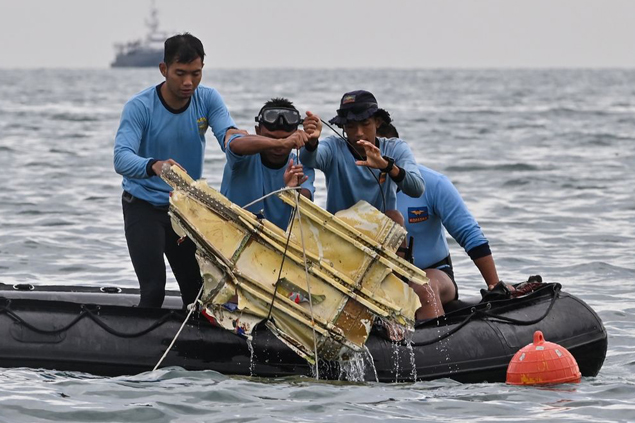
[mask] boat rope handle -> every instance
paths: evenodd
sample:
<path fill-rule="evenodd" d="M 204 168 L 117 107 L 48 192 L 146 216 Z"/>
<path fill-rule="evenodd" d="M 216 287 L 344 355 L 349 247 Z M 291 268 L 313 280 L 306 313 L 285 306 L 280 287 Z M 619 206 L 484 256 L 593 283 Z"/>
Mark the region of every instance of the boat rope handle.
<path fill-rule="evenodd" d="M 555 299 L 559 296 L 560 287 L 555 285 L 553 289 L 554 293 L 552 299 L 549 306 L 544 315 L 536 319 L 529 321 L 525 321 L 517 319 L 507 317 L 495 314 L 491 312 L 485 311 L 480 311 L 484 316 L 500 320 L 501 322 L 505 323 L 521 325 L 530 325 L 538 323 L 544 319 L 549 314 L 555 303 Z"/>
<path fill-rule="evenodd" d="M 86 316 L 89 312 L 85 310 L 83 311 L 77 316 L 67 325 L 59 329 L 55 329 L 51 330 L 41 329 L 27 322 L 19 316 L 13 311 L 5 306 L 0 308 L 0 314 L 5 314 L 7 315 L 16 322 L 24 326 L 33 331 L 41 334 L 54 335 L 66 331 L 75 325 L 79 321 Z"/>
<path fill-rule="evenodd" d="M 488 302 L 486 306 L 486 310 L 479 310 L 475 307 L 472 307 L 471 312 L 459 325 L 444 334 L 429 340 L 418 342 L 411 342 L 410 345 L 414 347 L 426 346 L 440 341 L 450 336 L 455 333 L 467 324 L 470 320 L 476 316 L 482 316 L 497 319 L 505 323 L 521 325 L 525 326 L 538 323 L 544 319 L 551 311 L 555 303 L 555 301 L 559 296 L 561 285 L 557 284 L 552 287 L 553 293 L 550 303 L 545 313 L 540 317 L 534 320 L 526 321 L 501 316 L 488 311 L 492 304 Z M 402 341 L 400 345 L 405 345 L 410 342 Z"/>
<path fill-rule="evenodd" d="M 128 333 L 118 331 L 109 326 L 95 315 L 93 312 L 87 309 L 82 304 L 83 311 L 69 323 L 62 328 L 49 330 L 39 328 L 31 324 L 26 321 L 12 310 L 5 306 L 0 308 L 0 314 L 6 314 L 13 320 L 18 323 L 35 332 L 47 335 L 53 335 L 65 332 L 71 328 L 84 318 L 88 317 L 99 326 L 112 335 L 123 338 L 134 338 L 142 336 L 161 326 L 165 323 L 170 320 L 176 319 L 177 315 L 173 312 L 168 313 L 145 329 L 138 332 Z"/>
<path fill-rule="evenodd" d="M 202 283 L 198 293 L 193 303 L 189 304 L 187 308 L 189 310 L 187 315 L 179 329 L 163 355 L 155 366 L 152 371 L 155 371 L 161 364 L 173 346 L 180 334 L 193 312 L 196 308 L 197 303 L 202 294 L 203 290 L 204 284 Z"/>

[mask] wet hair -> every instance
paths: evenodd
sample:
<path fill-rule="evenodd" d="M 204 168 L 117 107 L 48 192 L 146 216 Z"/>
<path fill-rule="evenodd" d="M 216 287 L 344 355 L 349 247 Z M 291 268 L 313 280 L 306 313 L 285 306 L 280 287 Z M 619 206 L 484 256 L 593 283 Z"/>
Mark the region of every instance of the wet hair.
<path fill-rule="evenodd" d="M 271 131 L 276 130 L 293 131 L 297 130 L 298 126 L 302 121 L 300 113 L 290 100 L 283 98 L 272 98 L 263 105 L 255 119 L 258 123 L 258 127 L 264 126 L 266 128 Z M 266 121 L 264 117 L 268 110 L 273 110 L 276 109 L 290 110 L 291 115 L 279 112 L 275 118 L 275 122 L 270 121 Z"/>
<path fill-rule="evenodd" d="M 376 134 L 381 137 L 388 138 L 399 138 L 399 135 L 397 130 L 393 124 L 391 123 L 382 123 L 377 130 Z"/>
<path fill-rule="evenodd" d="M 297 111 L 297 109 L 290 100 L 285 98 L 280 97 L 276 98 L 273 98 L 265 103 L 258 113 L 259 116 L 263 110 L 273 108 L 285 108 L 292 109 Z"/>
<path fill-rule="evenodd" d="M 200 40 L 188 32 L 175 35 L 167 39 L 164 44 L 164 58 L 163 60 L 166 65 L 169 65 L 176 62 L 186 64 L 190 63 L 200 57 L 202 63 L 203 62 L 205 54 L 203 46 Z"/>
<path fill-rule="evenodd" d="M 392 123 L 392 119 L 389 112 L 383 109 L 378 109 L 373 115 L 373 117 L 379 118 L 383 123 L 388 124 Z"/>
<path fill-rule="evenodd" d="M 376 132 L 377 136 L 388 138 L 399 138 L 398 132 L 396 128 L 392 123 L 392 119 L 389 112 L 383 109 L 379 109 L 372 117 L 378 118 L 381 122 Z"/>

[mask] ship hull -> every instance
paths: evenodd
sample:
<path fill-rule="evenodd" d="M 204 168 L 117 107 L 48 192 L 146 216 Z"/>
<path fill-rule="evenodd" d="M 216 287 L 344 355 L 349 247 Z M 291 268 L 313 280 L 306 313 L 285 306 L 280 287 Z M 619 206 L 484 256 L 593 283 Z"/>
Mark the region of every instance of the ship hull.
<path fill-rule="evenodd" d="M 536 292 L 517 299 L 456 304 L 456 310 L 439 319 L 418 324 L 410 345 L 390 342 L 375 329 L 366 343 L 370 356 L 362 358 L 356 374 L 335 362 L 320 362 L 320 377 L 327 379 L 353 378 L 359 380 L 387 382 L 450 378 L 463 382 L 501 382 L 505 380 L 506 368 L 516 351 L 531 342 L 534 331 L 541 330 L 548 341 L 557 343 L 568 349 L 577 360 L 583 376 L 596 376 L 603 364 L 607 347 L 607 335 L 601 321 L 594 311 L 580 299 L 557 289 L 558 284 L 546 284 Z M 0 367 L 26 367 L 85 372 L 111 376 L 135 374 L 153 369 L 177 332 L 186 315 L 181 308 L 181 300 L 177 292 L 169 292 L 162 309 L 137 308 L 138 290 L 96 288 L 22 285 L 17 288 L 0 283 Z M 213 325 L 202 315 L 194 314 L 163 361 L 162 366 L 178 366 L 190 370 L 213 370 L 224 374 L 269 377 L 312 375 L 312 367 L 262 325 L 255 330 L 251 345 L 245 338 Z"/>
<path fill-rule="evenodd" d="M 132 51 L 126 54 L 121 54 L 117 55 L 115 61 L 111 63 L 111 67 L 115 68 L 122 67 L 157 67 L 163 60 L 163 51 L 159 50 L 154 51 Z"/>

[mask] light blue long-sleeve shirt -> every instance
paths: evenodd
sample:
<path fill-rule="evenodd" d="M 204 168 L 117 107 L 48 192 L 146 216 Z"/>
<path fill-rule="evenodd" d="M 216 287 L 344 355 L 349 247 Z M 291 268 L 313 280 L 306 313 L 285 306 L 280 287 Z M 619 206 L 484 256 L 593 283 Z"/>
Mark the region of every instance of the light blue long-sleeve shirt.
<path fill-rule="evenodd" d="M 345 141 L 338 137 L 332 136 L 318 142 L 317 150 L 310 151 L 303 147 L 300 153 L 301 162 L 306 166 L 319 169 L 325 174 L 327 190 L 327 210 L 332 213 L 349 208 L 361 200 L 366 201 L 381 211 L 396 209 L 396 192 L 398 187 L 406 194 L 417 197 L 423 194 L 425 187 L 425 183 L 418 170 L 415 159 L 408 145 L 400 139 L 394 138 L 377 138 L 382 156 L 388 156 L 393 158 L 397 166 L 405 171 L 405 178 L 398 184 L 384 174 L 380 176 L 380 170 L 356 165 L 356 159 L 349 149 Z"/>
<path fill-rule="evenodd" d="M 148 174 L 146 168 L 152 159 L 161 160 L 173 159 L 183 167 L 193 179 L 199 179 L 202 175 L 205 146 L 205 133 L 210 125 L 220 146 L 224 151 L 224 140 L 226 131 L 235 124 L 219 93 L 215 89 L 199 85 L 187 106 L 180 110 L 171 109 L 160 97 L 160 85 L 142 91 L 129 100 L 124 107 L 114 145 L 114 165 L 116 172 L 123 176 L 122 188 L 134 196 L 157 206 L 168 205 L 170 187 L 160 177 Z"/>
<path fill-rule="evenodd" d="M 414 264 L 420 268 L 425 269 L 447 257 L 449 253 L 444 227 L 453 238 L 472 256 L 471 252 L 476 248 L 488 243 L 478 223 L 468 209 L 458 191 L 447 177 L 422 165 L 417 166 L 426 183 L 425 193 L 420 198 L 412 198 L 400 192 L 397 196 L 398 209 L 403 214 L 408 235 L 414 237 Z"/>
<path fill-rule="evenodd" d="M 284 175 L 287 164 L 278 169 L 267 167 L 262 162 L 260 154 L 246 155 L 238 155 L 231 150 L 231 143 L 236 137 L 232 137 L 226 150 L 227 161 L 224 170 L 220 192 L 233 202 L 240 206 L 244 206 L 259 198 L 284 187 Z M 290 217 L 292 208 L 274 195 L 249 207 L 248 210 L 254 213 L 258 213 L 263 209 L 265 218 L 284 230 L 286 230 Z M 312 197 L 315 190 L 314 185 L 315 173 L 313 169 L 304 167 L 304 174 L 309 178 L 300 186 L 310 191 Z M 295 153 L 291 151 L 289 158 L 297 162 Z"/>

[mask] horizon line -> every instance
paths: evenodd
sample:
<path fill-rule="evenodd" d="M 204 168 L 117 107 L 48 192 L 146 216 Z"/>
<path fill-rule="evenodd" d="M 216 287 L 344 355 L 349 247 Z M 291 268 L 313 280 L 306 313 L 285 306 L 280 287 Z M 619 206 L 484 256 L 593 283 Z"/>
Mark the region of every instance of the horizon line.
<path fill-rule="evenodd" d="M 612 65 L 574 66 L 482 66 L 380 66 L 359 66 L 313 67 L 273 66 L 251 67 L 216 67 L 210 66 L 206 69 L 235 71 L 240 70 L 289 70 L 293 71 L 320 70 L 334 71 L 339 70 L 347 71 L 364 70 L 405 70 L 403 71 L 434 70 L 635 70 L 635 64 L 633 65 Z M 114 70 L 119 71 L 149 69 L 159 69 L 154 67 L 118 67 L 114 68 L 109 66 L 79 66 L 75 67 L 61 66 L 6 67 L 0 66 L 0 70 Z"/>

